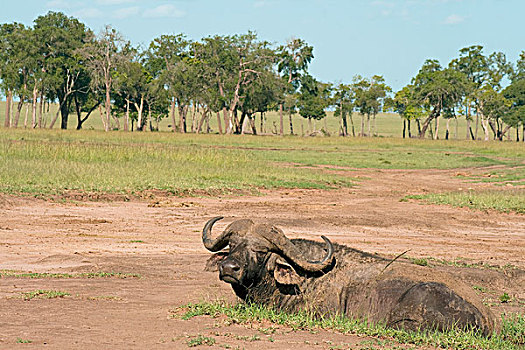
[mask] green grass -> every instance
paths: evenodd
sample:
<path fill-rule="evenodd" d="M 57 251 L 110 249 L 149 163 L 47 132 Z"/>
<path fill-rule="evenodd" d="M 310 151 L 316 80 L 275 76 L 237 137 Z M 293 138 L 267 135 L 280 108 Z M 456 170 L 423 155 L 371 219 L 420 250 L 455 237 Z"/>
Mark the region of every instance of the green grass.
<path fill-rule="evenodd" d="M 216 343 L 215 339 L 211 337 L 207 337 L 200 335 L 196 337 L 188 340 L 187 343 L 188 347 L 195 347 L 203 345 L 212 346 Z"/>
<path fill-rule="evenodd" d="M 411 199 L 422 200 L 429 203 L 436 204 L 445 204 L 457 207 L 466 207 L 481 210 L 496 210 L 502 212 L 514 212 L 520 214 L 525 214 L 525 188 L 508 188 L 497 190 L 483 190 L 463 192 L 432 193 L 420 195 L 413 195 L 407 196 L 403 199 Z"/>
<path fill-rule="evenodd" d="M 482 175 L 476 175 L 467 177 L 473 182 L 491 183 L 503 186 L 525 186 L 525 166 L 519 166 L 508 169 L 499 169 L 490 171 Z"/>
<path fill-rule="evenodd" d="M 31 300 L 35 298 L 43 299 L 47 299 L 62 298 L 66 296 L 70 296 L 70 293 L 60 291 L 52 290 L 37 290 L 33 291 L 27 292 L 22 293 L 24 300 Z"/>
<path fill-rule="evenodd" d="M 90 279 L 97 278 L 108 278 L 112 277 L 119 278 L 141 278 L 140 274 L 125 273 L 115 272 L 100 272 L 78 273 L 73 274 L 65 273 L 44 273 L 24 272 L 9 270 L 0 270 L 0 277 L 24 278 L 35 279 L 41 279 L 45 278 L 56 279 L 84 278 Z"/>
<path fill-rule="evenodd" d="M 27 344 L 34 342 L 31 340 L 19 338 L 17 338 L 16 343 Z"/>
<path fill-rule="evenodd" d="M 195 304 L 187 304 L 178 309 L 177 312 L 182 311 L 182 319 L 189 319 L 196 316 L 205 315 L 213 317 L 224 315 L 233 323 L 238 323 L 242 324 L 254 322 L 269 321 L 275 324 L 288 326 L 295 330 L 307 330 L 326 329 L 348 334 L 354 334 L 391 339 L 400 344 L 413 344 L 417 346 L 428 346 L 451 349 L 503 349 L 507 350 L 522 349 L 525 344 L 525 320 L 524 316 L 517 314 L 510 315 L 503 317 L 501 334 L 493 334 L 489 339 L 473 331 L 451 330 L 446 332 L 428 331 L 414 332 L 387 328 L 380 324 L 370 324 L 364 321 L 352 319 L 341 316 L 317 318 L 308 313 L 288 313 L 277 311 L 271 308 L 255 304 L 247 304 L 241 303 L 234 305 L 218 302 L 203 302 Z M 172 317 L 180 317 L 177 313 Z"/>
<path fill-rule="evenodd" d="M 517 267 L 511 264 L 507 264 L 502 266 L 489 264 L 485 262 L 471 262 L 464 258 L 457 258 L 453 260 L 440 259 L 432 257 L 420 258 L 415 258 L 407 257 L 412 263 L 417 265 L 424 266 L 432 266 L 430 262 L 437 264 L 457 267 L 462 268 L 471 268 L 486 269 L 503 271 L 517 269 Z"/>
<path fill-rule="evenodd" d="M 203 135 L 163 133 L 129 133 L 119 132 L 26 130 L 0 129 L 0 192 L 7 193 L 38 195 L 53 195 L 71 191 L 134 194 L 149 190 L 159 190 L 175 194 L 255 192 L 262 188 L 309 188 L 326 189 L 353 186 L 352 168 L 413 169 L 477 167 L 493 165 L 516 166 L 522 164 L 525 157 L 522 145 L 513 143 L 414 140 L 371 138 L 323 138 Z"/>

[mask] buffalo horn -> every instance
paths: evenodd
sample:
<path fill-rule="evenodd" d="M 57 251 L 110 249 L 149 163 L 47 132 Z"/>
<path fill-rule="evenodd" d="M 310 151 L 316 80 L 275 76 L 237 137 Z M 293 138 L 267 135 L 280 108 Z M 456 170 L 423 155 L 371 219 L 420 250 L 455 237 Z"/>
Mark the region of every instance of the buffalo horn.
<path fill-rule="evenodd" d="M 215 217 L 209 220 L 205 225 L 203 229 L 202 236 L 203 243 L 205 247 L 209 250 L 213 252 L 219 251 L 227 246 L 229 243 L 228 237 L 231 232 L 224 231 L 221 235 L 214 240 L 210 238 L 211 230 L 214 223 L 224 218 L 220 215 L 219 217 Z"/>
<path fill-rule="evenodd" d="M 321 261 L 312 261 L 304 258 L 304 257 L 300 250 L 294 245 L 292 241 L 287 238 L 282 231 L 274 227 L 273 226 L 270 235 L 267 239 L 279 249 L 283 254 L 286 257 L 305 271 L 316 272 L 324 269 L 332 263 L 333 253 L 333 246 L 329 239 L 324 236 L 320 236 L 326 242 L 326 255 Z"/>

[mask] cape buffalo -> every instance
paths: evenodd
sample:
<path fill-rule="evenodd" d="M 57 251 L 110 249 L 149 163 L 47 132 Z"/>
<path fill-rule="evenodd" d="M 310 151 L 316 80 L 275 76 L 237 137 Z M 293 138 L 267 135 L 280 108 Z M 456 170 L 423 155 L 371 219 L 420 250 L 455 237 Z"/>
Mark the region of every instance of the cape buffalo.
<path fill-rule="evenodd" d="M 350 317 L 364 318 L 371 322 L 384 322 L 388 326 L 415 330 L 425 328 L 445 330 L 454 326 L 465 329 L 477 329 L 487 336 L 495 330 L 494 318 L 491 313 L 481 302 L 472 289 L 448 273 L 398 260 L 393 263 L 388 259 L 351 248 L 343 245 L 333 244 L 323 235 L 324 243 L 301 239 L 288 239 L 280 229 L 272 225 L 263 223 L 257 224 L 248 219 L 234 221 L 215 239 L 211 238 L 212 225 L 223 217 L 215 217 L 205 224 L 202 236 L 204 246 L 215 254 L 208 260 L 207 270 L 218 267 L 220 279 L 230 284 L 237 296 L 242 299 L 265 304 L 287 311 L 308 310 L 320 315 L 333 314 L 344 314 Z M 228 246 L 230 251 L 219 252 Z"/>

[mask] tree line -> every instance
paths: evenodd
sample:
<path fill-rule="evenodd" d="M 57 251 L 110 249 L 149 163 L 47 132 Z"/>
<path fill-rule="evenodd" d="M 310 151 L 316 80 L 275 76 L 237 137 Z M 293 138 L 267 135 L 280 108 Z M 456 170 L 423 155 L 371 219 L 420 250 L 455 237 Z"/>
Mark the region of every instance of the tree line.
<path fill-rule="evenodd" d="M 399 114 L 403 122 L 403 137 L 438 137 L 441 119 L 446 121 L 446 139 L 450 134 L 450 121 L 463 117 L 467 119 L 467 139 L 478 139 L 478 129 L 483 130 L 485 140 L 492 138 L 502 140 L 511 128 L 522 129 L 521 139 L 525 140 L 525 50 L 514 65 L 501 51 L 485 56 L 482 45 L 464 48 L 445 68 L 436 60 L 427 60 L 409 85 L 394 94 L 381 75 L 369 77 L 355 76 L 352 82 L 335 84 L 319 81 L 309 73 L 308 68 L 313 58 L 313 47 L 301 39 L 291 39 L 280 45 L 260 40 L 254 32 L 235 35 L 213 35 L 194 42 L 182 34 L 161 35 L 144 48 L 134 46 L 115 29 L 107 25 L 98 35 L 77 19 L 58 12 L 50 12 L 35 19 L 31 27 L 18 23 L 0 24 L 0 89 L 6 98 L 5 127 L 19 127 L 23 105 L 31 106 L 31 128 L 53 128 L 60 117 L 60 127 L 66 130 L 70 116 L 75 116 L 78 130 L 98 108 L 105 130 L 120 129 L 128 131 L 156 130 L 161 119 L 168 118 L 174 132 L 260 133 L 264 130 L 265 112 L 278 111 L 280 124 L 274 128 L 274 133 L 284 135 L 284 122 L 289 123 L 290 134 L 294 134 L 293 119 L 297 114 L 308 120 L 311 129 L 312 121 L 325 118 L 328 110 L 333 110 L 340 123 L 339 133 L 344 136 L 373 136 L 377 134 L 375 123 L 377 114 L 383 111 L 393 111 Z M 49 122 L 43 118 L 43 113 L 54 102 L 59 107 Z M 211 130 L 210 121 L 215 117 L 218 130 Z M 360 116 L 360 121 L 353 121 L 354 112 Z M 414 122 L 417 126 L 417 134 L 412 132 Z M 255 121 L 259 115 L 259 130 Z"/>

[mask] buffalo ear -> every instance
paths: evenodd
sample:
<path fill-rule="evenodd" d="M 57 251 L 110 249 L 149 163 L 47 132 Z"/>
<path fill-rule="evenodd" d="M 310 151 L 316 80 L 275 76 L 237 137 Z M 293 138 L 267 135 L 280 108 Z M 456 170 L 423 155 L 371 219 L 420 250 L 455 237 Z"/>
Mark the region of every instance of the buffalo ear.
<path fill-rule="evenodd" d="M 227 252 L 219 252 L 214 254 L 207 260 L 206 265 L 204 270 L 207 271 L 214 272 L 218 271 L 218 266 L 220 263 L 222 261 L 227 257 L 229 253 Z"/>
<path fill-rule="evenodd" d="M 303 278 L 298 274 L 292 266 L 279 256 L 275 261 L 275 266 L 273 270 L 273 275 L 277 283 L 285 285 L 296 285 L 300 286 L 303 282 Z"/>

